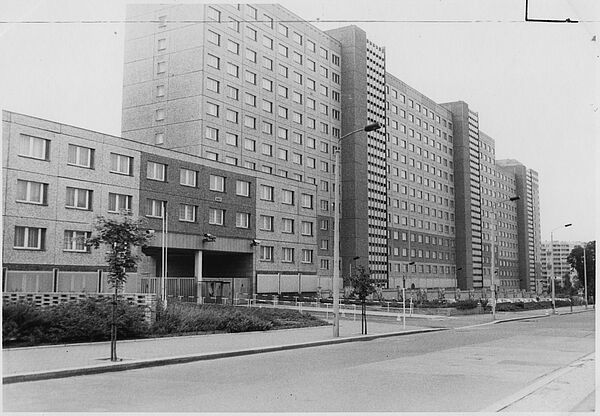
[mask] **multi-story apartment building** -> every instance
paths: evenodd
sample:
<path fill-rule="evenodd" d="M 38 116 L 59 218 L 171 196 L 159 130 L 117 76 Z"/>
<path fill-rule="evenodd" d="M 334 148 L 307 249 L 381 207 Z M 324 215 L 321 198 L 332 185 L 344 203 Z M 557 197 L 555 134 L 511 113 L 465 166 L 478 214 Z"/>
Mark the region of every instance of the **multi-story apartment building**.
<path fill-rule="evenodd" d="M 584 247 L 585 242 L 567 241 L 554 241 L 553 244 L 549 241 L 543 241 L 541 244 L 541 254 L 540 258 L 541 266 L 541 276 L 542 284 L 538 287 L 548 290 L 550 282 L 550 277 L 553 272 L 557 279 L 561 279 L 565 274 L 569 274 L 573 272 L 571 265 L 567 262 L 567 258 L 573 249 L 578 246 Z"/>
<path fill-rule="evenodd" d="M 387 86 L 388 148 L 387 162 L 388 182 L 388 199 L 387 203 L 390 256 L 389 267 L 390 286 L 426 288 L 456 287 L 455 246 L 455 223 L 452 113 L 448 110 L 388 73 L 386 77 Z"/>
<path fill-rule="evenodd" d="M 96 254 L 84 256 L 83 262 L 69 260 L 72 250 L 59 250 L 53 258 L 39 244 L 23 255 L 18 244 L 60 240 L 65 247 L 69 230 L 72 246 L 80 248 L 95 214 L 113 214 L 103 204 L 128 209 L 146 218 L 150 229 L 168 228 L 168 276 L 196 276 L 205 292 L 242 293 L 311 291 L 331 287 L 334 267 L 340 267 L 344 277 L 357 265 L 367 266 L 376 282 L 387 287 L 484 289 L 491 284 L 491 249 L 495 247 L 496 285 L 508 289 L 535 289 L 539 258 L 539 203 L 537 173 L 514 161 L 495 161 L 495 141 L 479 130 L 479 115 L 461 101 L 439 105 L 386 70 L 386 49 L 373 43 L 361 28 L 349 26 L 323 32 L 279 5 L 222 4 L 214 5 L 128 5 L 125 47 L 121 138 L 9 113 L 5 116 L 10 138 L 41 157 L 28 158 L 9 147 L 5 152 L 5 189 L 19 189 L 15 204 L 26 204 L 27 209 L 5 207 L 5 258 L 9 267 L 65 267 L 70 263 L 95 270 L 103 263 Z M 159 246 L 155 244 L 146 249 L 140 272 L 157 276 L 162 268 Z M 333 265 L 334 208 L 341 212 L 341 264 Z M 73 181 L 64 195 L 71 205 L 43 204 L 58 187 L 48 181 Z M 335 152 L 341 150 L 341 205 L 334 207 Z M 82 227 L 47 224 L 45 218 L 63 218 L 81 223 Z M 40 163 L 61 174 L 39 177 Z M 65 150 L 46 160 L 40 156 L 51 147 Z M 382 127 L 369 133 L 360 130 L 373 122 Z M 28 224 L 40 230 L 26 230 L 14 221 Z M 516 194 L 521 198 L 517 203 L 505 201 Z M 29 128 L 34 139 L 24 139 Z"/>
<path fill-rule="evenodd" d="M 481 184 L 483 257 L 484 263 L 483 273 L 484 279 L 484 287 L 491 287 L 491 249 L 495 250 L 494 256 L 495 266 L 494 284 L 501 291 L 512 291 L 520 289 L 520 273 L 518 261 L 518 248 L 517 201 L 510 201 L 511 198 L 518 196 L 514 174 L 496 165 L 495 152 L 495 141 L 481 130 L 479 134 L 481 141 L 480 149 L 481 171 Z"/>
<path fill-rule="evenodd" d="M 455 200 L 456 254 L 457 282 L 459 289 L 480 289 L 484 287 L 483 272 L 482 208 L 481 144 L 478 114 L 470 109 L 467 103 L 461 102 L 443 104 L 452 114 Z"/>
<path fill-rule="evenodd" d="M 62 124 L 3 111 L 3 170 L 5 198 L 4 213 L 3 268 L 13 271 L 47 272 L 53 269 L 69 272 L 83 272 L 72 288 L 91 291 L 97 288 L 96 271 L 106 268 L 103 250 L 91 250 L 85 246 L 85 239 L 91 234 L 96 217 L 117 215 L 121 210 L 127 210 L 145 219 L 146 229 L 161 231 L 167 221 L 168 275 L 196 277 L 205 294 L 214 293 L 229 297 L 239 293 L 315 291 L 330 284 L 330 275 L 319 280 L 319 271 L 331 262 L 330 250 L 321 250 L 317 242 L 322 228 L 316 205 L 317 185 L 235 166 Z M 157 232 L 144 253 L 136 276 L 161 276 L 161 233 Z M 130 290 L 137 290 L 133 279 Z"/>
<path fill-rule="evenodd" d="M 517 210 L 517 224 L 519 275 L 519 289 L 535 292 L 539 287 L 539 282 L 541 275 L 540 257 L 541 237 L 539 194 L 539 184 L 537 172 L 512 159 L 497 160 L 496 164 L 505 172 L 509 172 L 514 175 L 517 194 L 521 198 L 516 202 Z"/>

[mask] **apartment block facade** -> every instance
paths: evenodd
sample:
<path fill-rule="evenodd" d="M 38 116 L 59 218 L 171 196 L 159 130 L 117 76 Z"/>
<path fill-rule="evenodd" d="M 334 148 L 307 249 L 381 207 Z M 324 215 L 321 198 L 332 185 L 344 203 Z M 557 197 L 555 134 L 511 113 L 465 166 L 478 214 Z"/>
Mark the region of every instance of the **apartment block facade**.
<path fill-rule="evenodd" d="M 281 6 L 272 4 L 158 5 L 135 4 L 127 7 L 122 110 L 122 137 L 115 137 L 13 113 L 4 113 L 5 141 L 5 268 L 45 268 L 53 266 L 93 271 L 102 266 L 102 256 L 81 250 L 96 215 L 111 215 L 124 208 L 146 218 L 149 229 L 160 231 L 168 225 L 168 275 L 196 277 L 203 292 L 236 293 L 312 292 L 331 288 L 334 267 L 339 267 L 344 278 L 358 265 L 367 266 L 378 285 L 411 289 L 453 288 L 484 290 L 491 285 L 491 251 L 495 249 L 495 285 L 506 290 L 534 290 L 540 277 L 538 173 L 513 160 L 495 161 L 495 140 L 479 130 L 479 115 L 463 101 L 438 104 L 392 74 L 386 66 L 386 49 L 372 42 L 360 27 L 348 26 L 323 32 Z M 139 274 L 154 276 L 161 275 L 161 245 L 158 237 L 145 251 Z M 341 211 L 340 265 L 333 265 L 334 209 Z M 334 207 L 335 152 L 341 151 L 341 204 Z M 363 127 L 378 122 L 382 128 L 365 133 Z M 51 167 L 49 176 L 39 174 L 41 165 Z M 506 201 L 515 194 L 521 197 L 516 203 Z M 204 233 L 216 238 L 207 242 Z"/>
<path fill-rule="evenodd" d="M 567 258 L 573 249 L 578 246 L 582 247 L 586 244 L 584 242 L 570 241 L 554 241 L 553 243 L 549 241 L 543 241 L 541 244 L 541 255 L 540 259 L 541 265 L 541 287 L 548 289 L 551 281 L 550 278 L 553 272 L 558 279 L 561 279 L 565 274 L 569 274 L 573 272 L 571 265 L 567 262 Z"/>
<path fill-rule="evenodd" d="M 145 249 L 138 270 L 130 277 L 161 276 L 162 225 L 167 223 L 168 276 L 195 277 L 202 293 L 211 293 L 216 287 L 221 295 L 228 297 L 241 293 L 316 292 L 318 287 L 329 288 L 332 253 L 317 242 L 329 238 L 329 228 L 317 212 L 315 185 L 299 181 L 233 166 L 182 153 L 37 118 L 3 111 L 3 175 L 5 192 L 3 250 L 3 268 L 12 271 L 46 272 L 56 268 L 66 272 L 92 273 L 76 283 L 73 289 L 95 291 L 94 273 L 106 268 L 103 250 L 90 250 L 85 243 L 98 216 L 116 216 L 125 209 L 144 219 L 144 228 L 155 231 L 153 239 Z M 206 238 L 206 234 L 216 237 L 212 240 Z"/>

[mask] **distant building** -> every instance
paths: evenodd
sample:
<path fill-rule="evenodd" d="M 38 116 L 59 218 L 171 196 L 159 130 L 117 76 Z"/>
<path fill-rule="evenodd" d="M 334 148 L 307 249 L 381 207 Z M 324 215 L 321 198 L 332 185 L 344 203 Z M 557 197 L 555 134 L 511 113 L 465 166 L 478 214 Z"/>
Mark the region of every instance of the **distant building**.
<path fill-rule="evenodd" d="M 541 277 L 544 287 L 548 287 L 553 270 L 557 279 L 561 279 L 565 274 L 569 274 L 573 272 L 571 265 L 567 261 L 568 256 L 574 248 L 578 246 L 583 247 L 586 243 L 577 241 L 554 241 L 552 246 L 551 241 L 543 241 L 541 245 L 541 255 L 540 259 L 541 263 Z"/>

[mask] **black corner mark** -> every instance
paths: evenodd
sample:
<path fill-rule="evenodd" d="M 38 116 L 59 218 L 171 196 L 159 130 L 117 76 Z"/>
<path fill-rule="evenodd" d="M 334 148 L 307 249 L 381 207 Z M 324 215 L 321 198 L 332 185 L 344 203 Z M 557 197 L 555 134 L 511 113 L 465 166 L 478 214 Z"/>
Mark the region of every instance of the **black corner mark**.
<path fill-rule="evenodd" d="M 554 23 L 579 23 L 579 21 L 577 20 L 572 20 L 569 18 L 563 19 L 565 20 L 544 19 L 532 19 L 528 17 L 528 0 L 525 0 L 525 21 L 528 22 L 533 22 Z"/>

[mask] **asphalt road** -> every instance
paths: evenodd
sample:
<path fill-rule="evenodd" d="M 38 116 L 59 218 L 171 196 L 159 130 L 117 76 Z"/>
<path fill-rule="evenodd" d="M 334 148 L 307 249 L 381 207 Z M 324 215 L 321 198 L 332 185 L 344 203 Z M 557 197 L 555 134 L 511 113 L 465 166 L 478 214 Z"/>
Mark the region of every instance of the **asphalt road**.
<path fill-rule="evenodd" d="M 480 411 L 537 383 L 594 351 L 594 312 L 452 329 L 447 331 L 320 347 L 113 373 L 7 385 L 3 386 L 3 411 L 64 412 L 134 411 L 139 412 L 290 412 L 449 411 L 453 412 Z M 519 411 L 557 411 L 556 407 L 544 410 L 542 403 L 531 396 L 528 402 L 520 402 Z M 594 406 L 587 392 L 582 396 L 588 401 L 570 403 L 571 408 Z"/>

